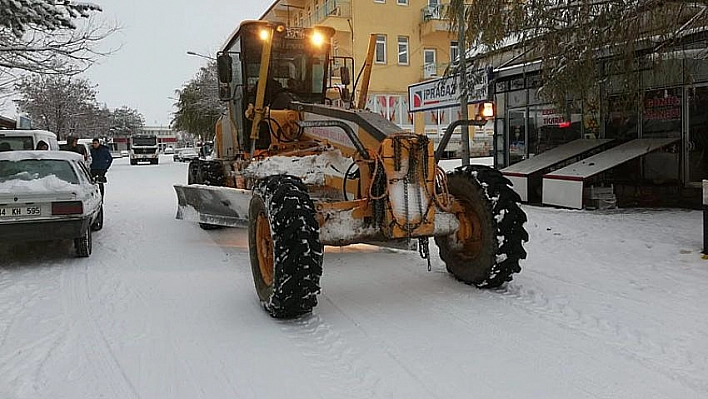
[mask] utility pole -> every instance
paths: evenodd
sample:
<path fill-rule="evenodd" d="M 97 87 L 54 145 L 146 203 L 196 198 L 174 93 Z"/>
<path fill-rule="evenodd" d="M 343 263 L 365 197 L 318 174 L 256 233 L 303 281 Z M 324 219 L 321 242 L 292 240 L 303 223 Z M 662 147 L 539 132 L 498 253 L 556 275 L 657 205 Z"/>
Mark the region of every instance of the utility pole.
<path fill-rule="evenodd" d="M 458 42 L 459 54 L 460 95 L 461 119 L 465 121 L 469 119 L 468 110 L 468 85 L 467 78 L 466 55 L 465 32 L 465 9 L 464 5 L 458 9 Z M 466 123 L 461 126 L 462 132 L 461 142 L 462 148 L 462 166 L 470 165 L 469 127 Z"/>

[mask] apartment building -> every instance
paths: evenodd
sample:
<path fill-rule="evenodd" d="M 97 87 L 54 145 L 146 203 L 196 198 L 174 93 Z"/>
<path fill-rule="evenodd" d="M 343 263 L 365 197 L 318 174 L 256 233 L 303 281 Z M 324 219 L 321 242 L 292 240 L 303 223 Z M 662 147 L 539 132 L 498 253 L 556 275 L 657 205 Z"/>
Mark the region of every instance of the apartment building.
<path fill-rule="evenodd" d="M 308 27 L 316 25 L 330 26 L 336 30 L 333 42 L 333 55 L 354 57 L 357 72 L 363 64 L 366 55 L 370 34 L 376 34 L 376 46 L 373 69 L 368 93 L 367 108 L 383 116 L 407 130 L 436 136 L 451 122 L 459 118 L 459 108 L 441 109 L 418 114 L 409 113 L 407 86 L 412 84 L 441 76 L 449 65 L 459 54 L 456 38 L 445 18 L 448 1 L 434 0 L 276 0 L 264 13 L 260 19 L 284 24 L 293 27 Z"/>

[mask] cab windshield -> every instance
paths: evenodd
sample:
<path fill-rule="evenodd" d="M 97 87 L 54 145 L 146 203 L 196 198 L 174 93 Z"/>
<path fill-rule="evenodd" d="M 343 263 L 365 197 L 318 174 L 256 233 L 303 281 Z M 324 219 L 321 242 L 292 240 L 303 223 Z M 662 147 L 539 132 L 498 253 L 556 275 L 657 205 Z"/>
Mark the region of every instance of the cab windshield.
<path fill-rule="evenodd" d="M 289 28 L 286 32 L 275 34 L 271 55 L 270 66 L 269 92 L 288 91 L 298 100 L 310 103 L 318 103 L 323 101 L 325 78 L 327 71 L 327 45 L 314 45 L 310 39 L 311 29 L 295 28 Z M 263 44 L 261 40 L 244 40 L 244 55 L 246 67 L 245 75 L 246 79 L 247 92 L 254 93 L 258 82 L 262 49 Z M 261 27 L 255 25 L 246 27 L 244 34 L 249 35 L 256 35 Z"/>

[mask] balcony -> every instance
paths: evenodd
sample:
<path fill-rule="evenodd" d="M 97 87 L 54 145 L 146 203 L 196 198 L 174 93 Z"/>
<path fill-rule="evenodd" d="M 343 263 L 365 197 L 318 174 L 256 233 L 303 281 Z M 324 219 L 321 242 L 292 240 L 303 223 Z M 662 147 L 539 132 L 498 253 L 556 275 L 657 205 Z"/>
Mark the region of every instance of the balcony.
<path fill-rule="evenodd" d="M 350 31 L 350 29 L 346 19 L 351 17 L 351 0 L 327 0 L 308 17 L 304 18 L 303 25 L 306 26 L 310 26 L 319 25 L 330 26 L 334 28 L 338 31 Z"/>
<path fill-rule="evenodd" d="M 421 31 L 423 38 L 424 36 L 438 32 L 451 32 L 450 22 L 446 19 L 449 4 L 440 4 L 436 5 L 430 5 L 421 9 Z"/>

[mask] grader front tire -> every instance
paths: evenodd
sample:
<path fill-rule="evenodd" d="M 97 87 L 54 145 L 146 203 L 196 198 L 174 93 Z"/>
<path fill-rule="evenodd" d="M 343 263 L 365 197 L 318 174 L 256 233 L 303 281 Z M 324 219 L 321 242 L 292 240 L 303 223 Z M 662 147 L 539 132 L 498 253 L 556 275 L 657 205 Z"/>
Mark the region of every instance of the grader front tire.
<path fill-rule="evenodd" d="M 297 178 L 286 176 L 275 176 L 266 179 L 254 190 L 249 209 L 249 248 L 252 272 L 257 293 L 266 310 L 275 318 L 293 318 L 310 312 L 317 303 L 317 296 L 320 291 L 319 283 L 322 272 L 323 248 L 319 239 L 319 226 L 315 217 L 315 210 L 306 188 Z"/>
<path fill-rule="evenodd" d="M 461 225 L 460 233 L 435 238 L 442 259 L 446 264 L 447 270 L 459 280 L 483 288 L 495 288 L 513 279 L 513 274 L 521 271 L 519 260 L 527 258 L 522 243 L 528 241 L 528 234 L 523 226 L 527 219 L 525 214 L 518 204 L 520 198 L 509 186 L 510 182 L 497 170 L 484 166 L 472 165 L 467 167 L 459 168 L 448 175 L 448 187 L 450 194 L 462 205 L 457 214 Z"/>

